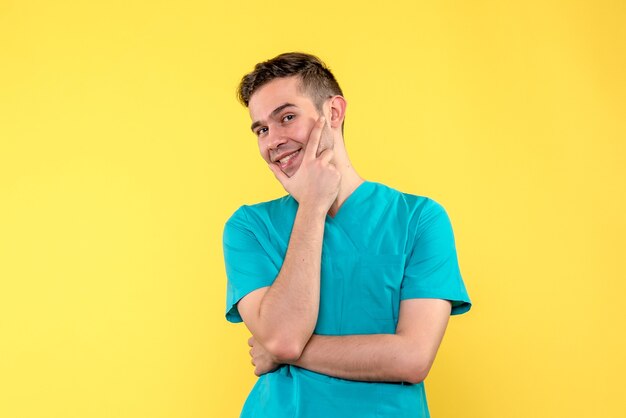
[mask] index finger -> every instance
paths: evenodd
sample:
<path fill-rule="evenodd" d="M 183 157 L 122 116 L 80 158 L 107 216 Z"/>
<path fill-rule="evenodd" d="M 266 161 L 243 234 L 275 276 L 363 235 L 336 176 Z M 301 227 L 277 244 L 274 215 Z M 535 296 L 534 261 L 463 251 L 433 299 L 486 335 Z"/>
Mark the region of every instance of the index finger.
<path fill-rule="evenodd" d="M 323 128 L 325 124 L 325 120 L 324 116 L 320 116 L 320 118 L 316 122 L 309 136 L 309 138 L 305 152 L 305 158 L 311 159 L 315 159 L 317 156 L 317 152 L 321 139 Z"/>

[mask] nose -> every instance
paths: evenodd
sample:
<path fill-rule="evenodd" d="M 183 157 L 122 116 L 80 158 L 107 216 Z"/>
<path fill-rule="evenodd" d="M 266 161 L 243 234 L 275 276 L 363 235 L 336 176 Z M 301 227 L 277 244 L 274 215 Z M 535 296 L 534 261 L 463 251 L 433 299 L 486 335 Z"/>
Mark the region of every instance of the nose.
<path fill-rule="evenodd" d="M 271 127 L 268 133 L 265 138 L 267 147 L 270 152 L 275 150 L 279 148 L 283 144 L 287 142 L 287 138 L 283 135 L 279 128 L 275 127 Z"/>

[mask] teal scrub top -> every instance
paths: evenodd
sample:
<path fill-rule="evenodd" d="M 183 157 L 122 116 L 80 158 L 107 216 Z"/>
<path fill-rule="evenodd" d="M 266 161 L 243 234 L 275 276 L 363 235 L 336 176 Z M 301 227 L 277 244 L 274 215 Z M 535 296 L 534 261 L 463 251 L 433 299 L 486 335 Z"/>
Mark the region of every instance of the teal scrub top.
<path fill-rule="evenodd" d="M 335 217 L 326 216 L 322 252 L 319 315 L 314 333 L 324 335 L 338 335 L 395 333 L 401 300 L 415 298 L 437 298 L 452 301 L 452 315 L 468 312 L 471 304 L 459 270 L 452 227 L 446 212 L 440 204 L 429 198 L 400 192 L 379 183 L 365 181 L 344 202 Z M 429 417 L 424 384 L 362 382 L 339 379 L 290 365 L 283 365 L 273 372 L 260 376 L 247 398 L 241 414 L 241 418 L 264 417 L 274 418 L 395 417 Z M 279 273 L 286 253 L 298 205 L 291 195 L 276 200 L 240 207 L 227 221 L 224 229 L 223 244 L 227 278 L 226 319 L 231 322 L 243 322 L 236 305 L 238 301 L 253 290 L 271 285 Z"/>

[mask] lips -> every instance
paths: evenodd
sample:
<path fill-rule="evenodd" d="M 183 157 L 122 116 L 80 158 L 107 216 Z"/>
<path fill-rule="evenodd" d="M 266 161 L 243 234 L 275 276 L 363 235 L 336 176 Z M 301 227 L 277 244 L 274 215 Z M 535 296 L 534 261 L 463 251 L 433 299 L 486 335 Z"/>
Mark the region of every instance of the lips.
<path fill-rule="evenodd" d="M 291 160 L 298 156 L 301 150 L 302 149 L 299 149 L 292 152 L 284 153 L 274 160 L 281 168 L 285 168 L 289 163 Z"/>

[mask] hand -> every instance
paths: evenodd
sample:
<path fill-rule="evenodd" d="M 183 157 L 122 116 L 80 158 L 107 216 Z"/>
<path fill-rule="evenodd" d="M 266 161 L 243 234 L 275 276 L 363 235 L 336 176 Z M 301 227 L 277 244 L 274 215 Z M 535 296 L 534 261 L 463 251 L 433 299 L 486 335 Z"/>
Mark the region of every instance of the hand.
<path fill-rule="evenodd" d="M 341 175 L 332 162 L 334 157 L 334 149 L 327 148 L 317 155 L 317 153 L 325 125 L 325 119 L 322 115 L 317 121 L 310 134 L 306 147 L 303 151 L 303 159 L 297 171 L 290 177 L 283 173 L 277 165 L 270 163 L 269 167 L 288 193 L 301 205 L 308 205 L 317 207 L 325 213 L 329 210 L 336 198 L 339 190 Z"/>
<path fill-rule="evenodd" d="M 256 367 L 254 372 L 256 376 L 260 376 L 269 372 L 276 370 L 281 364 L 275 362 L 273 358 L 262 345 L 257 342 L 254 337 L 250 337 L 248 341 L 248 345 L 252 348 L 249 351 L 249 353 L 252 358 L 251 363 Z"/>

